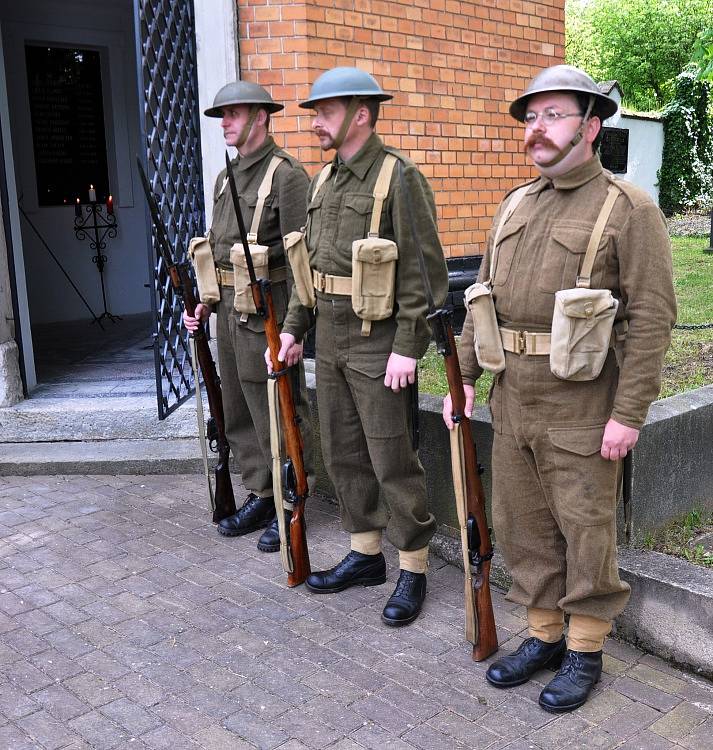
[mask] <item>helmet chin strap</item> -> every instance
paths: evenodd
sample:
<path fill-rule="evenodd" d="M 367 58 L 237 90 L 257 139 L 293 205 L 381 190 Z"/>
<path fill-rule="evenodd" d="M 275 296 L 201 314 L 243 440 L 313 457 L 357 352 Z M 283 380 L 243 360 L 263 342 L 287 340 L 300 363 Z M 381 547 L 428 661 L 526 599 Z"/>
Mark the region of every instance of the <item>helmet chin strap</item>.
<path fill-rule="evenodd" d="M 361 105 L 361 100 L 359 97 L 353 96 L 348 104 L 345 115 L 339 130 L 333 141 L 333 147 L 337 152 L 342 145 L 352 121 L 358 109 Z"/>
<path fill-rule="evenodd" d="M 591 112 L 595 102 L 595 98 L 592 94 L 589 99 L 589 103 L 587 109 L 580 125 L 574 136 L 566 146 L 559 150 L 558 154 L 548 162 L 540 163 L 539 166 L 549 168 L 557 164 L 565 158 L 578 143 L 582 140 L 585 128 L 590 118 Z"/>
<path fill-rule="evenodd" d="M 239 148 L 246 142 L 248 138 L 260 107 L 259 105 L 253 103 L 250 107 L 248 118 L 239 135 L 235 147 Z"/>

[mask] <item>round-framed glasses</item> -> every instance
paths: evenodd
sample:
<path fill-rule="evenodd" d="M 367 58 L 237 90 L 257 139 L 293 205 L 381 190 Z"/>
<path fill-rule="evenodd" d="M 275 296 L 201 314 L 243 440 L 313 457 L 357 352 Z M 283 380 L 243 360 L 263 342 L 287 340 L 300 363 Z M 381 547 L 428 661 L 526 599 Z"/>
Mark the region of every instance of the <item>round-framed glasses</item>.
<path fill-rule="evenodd" d="M 546 108 L 541 112 L 527 111 L 524 117 L 524 121 L 527 127 L 533 127 L 539 118 L 545 126 L 550 126 L 561 120 L 571 117 L 582 117 L 581 112 L 567 113 L 563 113 L 551 108 Z"/>

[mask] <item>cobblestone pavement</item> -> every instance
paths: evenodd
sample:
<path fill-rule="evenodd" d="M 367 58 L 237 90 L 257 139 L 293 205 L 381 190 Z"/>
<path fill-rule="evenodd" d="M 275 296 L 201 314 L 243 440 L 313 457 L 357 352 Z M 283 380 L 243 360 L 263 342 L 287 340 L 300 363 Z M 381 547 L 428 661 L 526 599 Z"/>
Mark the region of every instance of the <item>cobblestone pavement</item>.
<path fill-rule="evenodd" d="M 475 664 L 462 637 L 462 573 L 436 559 L 429 575 L 430 593 L 422 616 L 411 628 L 389 629 L 380 623 L 380 611 L 394 584 L 396 556 L 389 552 L 389 582 L 381 587 L 352 589 L 334 596 L 312 596 L 303 588 L 288 590 L 277 556 L 258 553 L 254 537 L 222 538 L 209 523 L 201 477 L 0 477 L 0 749 L 35 748 L 265 748 L 404 749 L 469 748 L 619 748 L 647 750 L 713 748 L 713 686 L 614 639 L 607 642 L 604 677 L 587 705 L 572 715 L 553 716 L 537 707 L 538 692 L 552 674 L 544 671 L 528 684 L 508 691 L 494 690 L 484 681 L 485 664 Z M 314 568 L 331 565 L 348 548 L 333 506 L 323 500 L 311 500 L 308 512 L 310 551 Z M 518 646 L 525 626 L 523 610 L 494 594 L 502 654 Z"/>

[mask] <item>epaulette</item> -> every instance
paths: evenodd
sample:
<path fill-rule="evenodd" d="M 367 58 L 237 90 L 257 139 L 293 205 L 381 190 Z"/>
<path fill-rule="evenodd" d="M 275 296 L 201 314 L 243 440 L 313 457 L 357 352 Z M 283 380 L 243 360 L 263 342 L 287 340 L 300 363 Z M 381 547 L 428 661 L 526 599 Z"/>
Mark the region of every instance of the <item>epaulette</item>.
<path fill-rule="evenodd" d="M 653 201 L 649 193 L 642 188 L 624 179 L 617 178 L 616 176 L 604 169 L 604 174 L 610 183 L 614 184 L 629 202 L 632 208 Z"/>

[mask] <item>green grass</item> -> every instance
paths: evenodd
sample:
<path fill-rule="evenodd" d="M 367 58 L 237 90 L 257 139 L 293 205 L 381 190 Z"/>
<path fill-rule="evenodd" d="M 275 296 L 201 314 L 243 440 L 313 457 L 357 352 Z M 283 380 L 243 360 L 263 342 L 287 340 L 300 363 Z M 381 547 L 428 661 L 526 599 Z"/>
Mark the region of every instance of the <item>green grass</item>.
<path fill-rule="evenodd" d="M 713 254 L 704 254 L 704 248 L 708 247 L 708 237 L 673 237 L 672 241 L 675 288 L 678 304 L 678 324 L 713 323 Z M 662 384 L 659 397 L 663 398 L 713 383 L 713 328 L 697 331 L 674 330 L 671 345 L 665 359 L 662 376 Z M 442 357 L 436 353 L 435 347 L 432 343 L 419 366 L 419 387 L 423 392 L 444 396 L 448 391 Z M 478 403 L 485 404 L 493 376 L 485 372 L 477 383 L 476 398 Z"/>
<path fill-rule="evenodd" d="M 707 551 L 702 544 L 694 544 L 694 540 L 704 532 L 713 530 L 713 514 L 708 514 L 698 509 L 694 509 L 681 519 L 671 523 L 662 529 L 652 534 L 647 534 L 643 539 L 643 548 L 676 556 L 705 567 L 713 568 L 713 553 Z"/>

